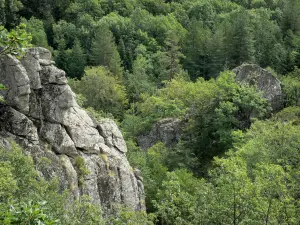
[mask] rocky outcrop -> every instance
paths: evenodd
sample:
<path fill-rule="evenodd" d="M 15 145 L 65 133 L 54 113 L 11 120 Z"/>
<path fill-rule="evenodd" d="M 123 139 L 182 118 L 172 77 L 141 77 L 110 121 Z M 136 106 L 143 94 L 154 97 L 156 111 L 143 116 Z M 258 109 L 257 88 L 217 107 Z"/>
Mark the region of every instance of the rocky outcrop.
<path fill-rule="evenodd" d="M 271 104 L 272 107 L 274 111 L 279 111 L 283 106 L 283 99 L 284 99 L 281 87 L 281 82 L 271 73 L 255 64 L 244 64 L 234 69 L 233 71 L 236 75 L 236 81 L 241 83 L 243 84 L 256 85 L 260 91 L 264 92 L 263 93 L 263 97 L 267 99 Z"/>
<path fill-rule="evenodd" d="M 141 135 L 137 138 L 137 142 L 139 146 L 143 149 L 147 149 L 151 147 L 157 143 L 160 142 L 165 143 L 166 147 L 170 147 L 175 146 L 178 142 L 179 140 L 182 127 L 182 121 L 178 119 L 170 118 L 160 120 L 153 125 L 151 130 L 149 133 Z"/>
<path fill-rule="evenodd" d="M 76 103 L 75 96 L 67 83 L 65 72 L 55 67 L 48 50 L 41 48 L 32 48 L 27 51 L 26 55 L 22 60 L 18 60 L 12 56 L 8 55 L 0 58 L 0 83 L 4 84 L 7 89 L 0 92 L 6 103 L 0 103 L 0 145 L 9 149 L 9 137 L 19 144 L 38 162 L 47 157 L 50 164 L 40 168 L 41 175 L 47 178 L 58 177 L 61 189 L 70 189 L 75 198 L 85 194 L 90 196 L 96 204 L 101 204 L 104 211 L 109 211 L 114 204 L 124 204 L 135 210 L 144 210 L 144 197 L 142 179 L 130 166 L 126 158 L 126 144 L 116 124 L 111 120 L 95 121 Z M 83 176 L 78 165 L 78 161 L 83 162 L 89 173 Z"/>
<path fill-rule="evenodd" d="M 270 72 L 254 64 L 244 64 L 232 70 L 236 75 L 235 81 L 241 83 L 241 84 L 256 85 L 259 91 L 263 91 L 263 97 L 267 99 L 271 104 L 273 111 L 279 111 L 283 106 L 283 102 L 284 98 L 281 86 L 281 82 Z M 141 135 L 137 138 L 137 142 L 139 146 L 143 149 L 147 149 L 153 146 L 158 142 L 163 142 L 167 147 L 171 147 L 176 145 L 180 138 L 181 131 L 184 126 L 184 122 L 177 119 L 172 118 L 168 118 L 159 121 L 153 124 L 151 131 L 147 133 Z"/>

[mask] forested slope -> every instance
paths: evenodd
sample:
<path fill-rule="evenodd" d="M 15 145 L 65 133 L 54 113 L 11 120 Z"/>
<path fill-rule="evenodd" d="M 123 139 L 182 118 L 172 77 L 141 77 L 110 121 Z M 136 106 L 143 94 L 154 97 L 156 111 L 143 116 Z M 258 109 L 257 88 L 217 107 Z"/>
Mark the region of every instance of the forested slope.
<path fill-rule="evenodd" d="M 1 5 L 1 16 L 0 23 L 7 28 L 13 28 L 21 22 L 27 24 L 27 30 L 32 33 L 34 45 L 52 48 L 56 53 L 56 61 L 59 66 L 67 71 L 70 77 L 81 77 L 85 66 L 103 66 L 108 68 L 115 76 L 124 78 L 128 83 L 129 87 L 133 85 L 131 80 L 136 74 L 141 66 L 147 74 L 139 77 L 151 86 L 172 77 L 175 73 L 189 72 L 189 76 L 194 80 L 198 77 L 203 77 L 207 78 L 217 76 L 220 70 L 227 68 L 231 69 L 245 62 L 253 62 L 265 67 L 269 66 L 281 74 L 289 72 L 299 64 L 299 7 L 299 0 L 261 0 L 239 1 L 199 0 L 195 1 L 185 0 L 164 1 L 160 0 L 129 0 L 121 1 L 99 0 L 95 1 L 69 0 L 65 1 L 47 0 L 40 1 L 24 0 L 4 0 Z"/>
<path fill-rule="evenodd" d="M 300 112 L 300 0 L 100 0 L 0 0 L 0 24 L 10 31 L 21 23 L 26 25 L 26 31 L 32 35 L 32 45 L 44 47 L 52 51 L 56 66 L 66 71 L 71 88 L 77 95 L 77 101 L 95 118 L 111 117 L 119 123 L 127 143 L 130 164 L 141 170 L 145 185 L 147 216 L 124 211 L 112 224 L 139 224 L 144 223 L 167 224 L 300 224 L 299 186 L 300 134 L 299 126 Z M 257 90 L 256 76 L 246 84 L 239 83 L 233 69 L 245 63 L 266 69 L 277 79 L 282 91 L 279 107 L 275 109 L 262 92 Z M 178 121 L 179 126 L 175 144 L 155 143 L 148 149 L 141 149 L 138 141 L 159 127 L 160 121 Z"/>

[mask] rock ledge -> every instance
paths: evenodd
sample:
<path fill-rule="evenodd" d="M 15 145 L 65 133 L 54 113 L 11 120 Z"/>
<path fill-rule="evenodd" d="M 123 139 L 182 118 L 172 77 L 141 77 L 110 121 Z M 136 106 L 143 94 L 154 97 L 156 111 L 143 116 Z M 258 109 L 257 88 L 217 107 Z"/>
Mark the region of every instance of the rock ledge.
<path fill-rule="evenodd" d="M 9 147 L 8 137 L 20 144 L 38 163 L 44 156 L 50 160 L 50 165 L 40 171 L 45 178 L 59 177 L 61 189 L 69 188 L 76 199 L 81 195 L 88 195 L 93 199 L 94 203 L 101 204 L 104 212 L 108 212 L 114 204 L 124 204 L 134 210 L 144 210 L 144 191 L 141 179 L 130 166 L 125 155 L 127 148 L 123 137 L 116 124 L 110 120 L 96 122 L 76 103 L 75 95 L 67 83 L 65 72 L 55 67 L 51 59 L 51 54 L 46 48 L 30 48 L 22 60 L 18 60 L 12 56 L 8 55 L 0 58 L 0 82 L 8 88 L 0 93 L 4 97 L 5 103 L 0 103 L 0 146 L 7 148 Z M 84 177 L 84 184 L 79 183 L 79 173 L 76 163 L 76 157 L 81 157 L 90 173 Z"/>

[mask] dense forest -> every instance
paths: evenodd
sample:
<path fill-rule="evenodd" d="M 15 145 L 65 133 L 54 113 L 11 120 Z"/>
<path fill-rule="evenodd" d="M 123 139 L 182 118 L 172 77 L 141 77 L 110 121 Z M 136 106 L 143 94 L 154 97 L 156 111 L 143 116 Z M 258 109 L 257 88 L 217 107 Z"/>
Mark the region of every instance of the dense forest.
<path fill-rule="evenodd" d="M 5 45 L 12 54 L 19 47 L 32 45 L 49 49 L 53 54 L 56 65 L 65 71 L 69 79 L 69 84 L 77 95 L 77 101 L 95 118 L 109 117 L 117 121 L 125 137 L 128 149 L 127 156 L 132 166 L 140 169 L 144 180 L 147 213 L 123 211 L 115 218 L 103 219 L 99 209 L 88 202 L 75 203 L 66 216 L 60 214 L 67 197 L 55 193 L 55 184 L 44 181 L 43 185 L 37 185 L 35 168 L 30 158 L 22 154 L 16 145 L 14 153 L 0 152 L 0 220 L 7 224 L 23 224 L 12 222 L 17 216 L 26 218 L 26 212 L 35 209 L 38 216 L 48 224 L 190 224 L 300 224 L 300 109 L 299 105 L 300 89 L 300 0 L 63 0 L 0 0 L 0 47 L 0 55 L 6 53 Z M 256 64 L 269 71 L 281 81 L 284 94 L 283 110 L 275 111 L 255 86 L 241 85 L 235 81 L 235 75 L 231 70 L 244 63 Z M 150 131 L 154 123 L 166 118 L 177 118 L 184 124 L 179 142 L 170 147 L 161 142 L 145 150 L 138 145 L 138 138 Z M 81 218 L 76 217 L 81 208 L 88 208 L 87 213 Z M 35 202 L 47 201 L 50 208 L 42 210 L 43 206 Z M 19 162 L 26 166 L 22 172 L 17 169 Z M 16 207 L 12 209 L 7 208 L 8 203 Z M 25 205 L 17 204 L 21 198 Z"/>

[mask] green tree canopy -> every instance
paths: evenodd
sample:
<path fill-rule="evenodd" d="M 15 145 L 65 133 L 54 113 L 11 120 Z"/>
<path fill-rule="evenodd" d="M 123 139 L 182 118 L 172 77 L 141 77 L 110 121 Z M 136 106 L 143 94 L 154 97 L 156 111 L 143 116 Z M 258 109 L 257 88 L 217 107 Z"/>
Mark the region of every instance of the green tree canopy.
<path fill-rule="evenodd" d="M 110 71 L 103 67 L 90 67 L 85 70 L 85 74 L 81 80 L 72 80 L 71 78 L 69 83 L 73 90 L 78 94 L 82 94 L 85 98 L 83 105 L 86 107 L 91 107 L 101 112 L 102 111 L 105 113 L 110 113 L 117 118 L 122 118 L 124 111 L 124 109 L 128 101 L 126 95 L 125 89 L 123 85 L 116 79 Z"/>

